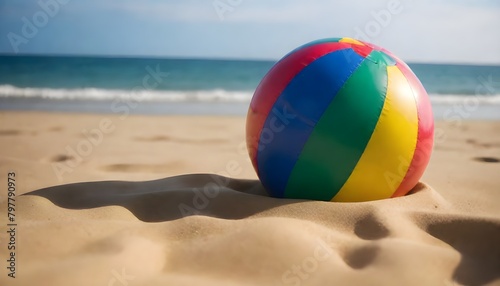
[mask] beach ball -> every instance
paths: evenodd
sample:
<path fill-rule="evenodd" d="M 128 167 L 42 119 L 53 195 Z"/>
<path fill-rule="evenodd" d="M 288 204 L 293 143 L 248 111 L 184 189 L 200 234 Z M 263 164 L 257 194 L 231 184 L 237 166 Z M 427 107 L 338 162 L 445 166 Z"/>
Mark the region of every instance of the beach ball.
<path fill-rule="evenodd" d="M 404 62 L 388 51 L 375 45 L 349 38 L 332 38 L 311 42 L 292 51 L 276 63 L 264 77 L 255 91 L 248 110 L 246 132 L 247 146 L 252 163 L 264 187 L 273 197 L 350 202 L 367 201 L 401 196 L 407 194 L 419 181 L 429 161 L 432 149 L 434 124 L 430 101 L 424 88 L 418 78 Z"/>

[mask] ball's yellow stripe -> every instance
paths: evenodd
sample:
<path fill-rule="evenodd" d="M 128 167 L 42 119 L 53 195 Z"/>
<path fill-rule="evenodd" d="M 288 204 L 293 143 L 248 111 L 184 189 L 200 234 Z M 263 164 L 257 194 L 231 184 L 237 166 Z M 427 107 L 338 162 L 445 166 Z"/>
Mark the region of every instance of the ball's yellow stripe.
<path fill-rule="evenodd" d="M 361 157 L 349 178 L 332 201 L 361 201 L 388 198 L 395 192 L 405 175 L 411 162 L 416 144 L 418 128 L 418 118 L 415 100 L 411 89 L 406 79 L 397 66 L 387 66 L 388 78 L 387 93 L 382 112 L 372 135 Z"/>
<path fill-rule="evenodd" d="M 364 46 L 365 45 L 361 42 L 352 38 L 345 37 L 345 38 L 340 39 L 339 42 L 349 43 L 353 44 L 360 45 Z"/>

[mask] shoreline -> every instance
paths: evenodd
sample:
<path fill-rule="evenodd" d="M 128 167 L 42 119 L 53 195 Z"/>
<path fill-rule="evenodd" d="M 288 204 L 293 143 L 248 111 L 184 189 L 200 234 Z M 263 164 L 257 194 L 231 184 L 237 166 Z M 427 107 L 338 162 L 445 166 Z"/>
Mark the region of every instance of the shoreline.
<path fill-rule="evenodd" d="M 161 115 L 166 116 L 173 115 L 180 116 L 184 115 L 213 116 L 221 115 L 228 116 L 246 116 L 248 110 L 249 102 L 196 102 L 192 101 L 174 102 L 147 102 L 125 101 L 97 101 L 75 100 L 58 100 L 23 98 L 0 98 L 0 112 L 49 112 L 80 113 L 101 115 L 105 114 L 116 115 Z M 434 117 L 436 121 L 448 121 L 453 122 L 465 120 L 500 120 L 500 104 L 488 104 L 471 102 L 464 100 L 463 102 L 450 104 L 438 103 L 432 103 Z"/>

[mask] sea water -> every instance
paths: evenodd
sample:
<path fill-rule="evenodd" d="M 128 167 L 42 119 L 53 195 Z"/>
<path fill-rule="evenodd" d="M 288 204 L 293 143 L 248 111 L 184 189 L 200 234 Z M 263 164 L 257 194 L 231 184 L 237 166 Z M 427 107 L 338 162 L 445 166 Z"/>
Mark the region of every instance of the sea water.
<path fill-rule="evenodd" d="M 273 65 L 275 61 L 199 59 L 139 58 L 120 58 L 61 56 L 0 56 L 0 110 L 40 110 L 78 112 L 157 114 L 245 115 L 253 93 L 262 78 Z M 436 119 L 451 119 L 459 117 L 465 119 L 500 119 L 500 66 L 433 64 L 409 63 L 410 67 L 420 79 L 430 96 Z"/>

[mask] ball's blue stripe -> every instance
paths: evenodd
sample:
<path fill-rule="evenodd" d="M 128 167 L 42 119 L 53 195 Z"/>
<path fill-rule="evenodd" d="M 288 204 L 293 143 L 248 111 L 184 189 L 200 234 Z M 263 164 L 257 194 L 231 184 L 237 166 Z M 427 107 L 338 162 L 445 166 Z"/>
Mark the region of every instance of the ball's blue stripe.
<path fill-rule="evenodd" d="M 344 49 L 327 54 L 316 60 L 307 66 L 290 82 L 277 99 L 263 126 L 258 145 L 257 161 L 261 181 L 267 189 L 272 189 L 275 196 L 283 197 L 289 176 L 301 151 L 313 129 L 332 100 L 347 80 L 360 64 L 365 59 L 351 49 Z"/>

